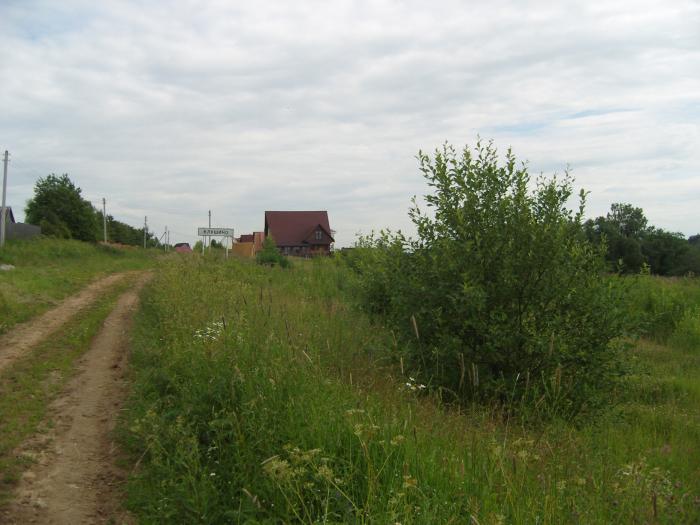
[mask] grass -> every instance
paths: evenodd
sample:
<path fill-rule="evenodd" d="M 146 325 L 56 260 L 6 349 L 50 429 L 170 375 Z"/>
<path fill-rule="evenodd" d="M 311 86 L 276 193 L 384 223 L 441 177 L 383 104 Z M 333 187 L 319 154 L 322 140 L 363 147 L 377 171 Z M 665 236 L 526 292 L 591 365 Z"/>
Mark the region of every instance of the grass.
<path fill-rule="evenodd" d="M 40 423 L 45 420 L 49 403 L 56 397 L 73 373 L 74 363 L 87 349 L 120 294 L 130 284 L 122 283 L 113 287 L 91 308 L 82 310 L 47 341 L 43 342 L 26 355 L 18 360 L 0 375 L 0 505 L 8 499 L 19 476 L 28 463 L 28 458 L 15 456 L 14 451 L 25 439 L 36 432 Z"/>
<path fill-rule="evenodd" d="M 189 258 L 166 261 L 147 290 L 136 322 L 132 360 L 133 392 L 121 426 L 121 438 L 139 465 L 129 484 L 129 508 L 145 523 L 550 523 L 697 523 L 700 519 L 700 357 L 698 349 L 641 340 L 632 353 L 632 372 L 616 395 L 614 408 L 597 419 L 574 426 L 558 421 L 538 426 L 524 426 L 488 406 L 452 407 L 411 378 L 393 358 L 400 351 L 391 333 L 350 306 L 345 298 L 350 279 L 343 268 L 330 261 L 299 262 L 293 270 L 265 268 L 239 261 Z M 650 283 L 677 293 L 683 282 Z"/>
<path fill-rule="evenodd" d="M 156 254 L 153 250 L 144 251 L 136 249 L 123 250 L 76 241 L 40 238 L 28 240 L 9 240 L 4 249 L 0 250 L 0 263 L 15 265 L 15 270 L 0 272 L 0 335 L 16 324 L 27 320 L 41 313 L 94 280 L 106 274 L 121 271 L 143 269 L 153 265 Z"/>
<path fill-rule="evenodd" d="M 627 278 L 631 283 L 631 298 L 630 313 L 640 319 L 641 331 L 642 335 L 655 341 L 663 343 L 671 341 L 673 346 L 682 346 L 689 349 L 697 348 L 700 341 L 700 279 L 691 277 L 673 278 L 666 278 L 654 276 L 638 276 Z"/>

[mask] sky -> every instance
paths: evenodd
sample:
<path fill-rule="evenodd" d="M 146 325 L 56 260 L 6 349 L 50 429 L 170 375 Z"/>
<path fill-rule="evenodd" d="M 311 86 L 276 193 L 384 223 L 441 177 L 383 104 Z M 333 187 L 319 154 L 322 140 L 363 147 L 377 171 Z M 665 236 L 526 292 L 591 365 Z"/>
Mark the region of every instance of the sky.
<path fill-rule="evenodd" d="M 10 150 L 7 199 L 19 220 L 39 176 L 67 173 L 96 206 L 107 199 L 107 214 L 140 228 L 146 215 L 150 229 L 160 235 L 168 225 L 172 242 L 193 242 L 211 209 L 213 227 L 233 227 L 237 234 L 264 229 L 264 210 L 328 210 L 338 247 L 352 245 L 358 233 L 385 228 L 414 232 L 407 214 L 411 197 L 428 192 L 415 158 L 419 150 L 430 152 L 447 141 L 459 148 L 484 138 L 526 162 L 532 175 L 572 172 L 576 187 L 589 191 L 587 216 L 604 215 L 615 201 L 642 207 L 651 225 L 690 235 L 700 231 L 700 1 L 436 1 L 292 1 L 174 0 L 170 1 L 0 0 L 0 150 Z"/>

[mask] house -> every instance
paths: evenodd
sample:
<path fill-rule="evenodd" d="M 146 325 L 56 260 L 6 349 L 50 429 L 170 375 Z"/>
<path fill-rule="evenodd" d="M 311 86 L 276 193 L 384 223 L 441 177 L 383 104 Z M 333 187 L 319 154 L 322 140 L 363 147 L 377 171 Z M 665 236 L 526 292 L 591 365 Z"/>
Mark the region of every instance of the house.
<path fill-rule="evenodd" d="M 17 223 L 16 222 L 12 211 L 12 208 L 6 205 L 5 209 L 5 213 L 6 225 L 13 224 Z"/>
<path fill-rule="evenodd" d="M 314 255 L 328 255 L 331 249 L 331 245 L 334 241 L 329 223 L 327 211 L 265 211 L 265 236 L 272 236 L 280 252 L 286 255 L 292 255 L 304 257 Z"/>
<path fill-rule="evenodd" d="M 178 243 L 174 244 L 174 250 L 178 253 L 190 253 L 193 251 L 189 244 L 190 243 L 184 242 L 182 243 Z"/>
<path fill-rule="evenodd" d="M 245 257 L 255 257 L 257 253 L 261 250 L 264 238 L 264 232 L 255 232 L 251 234 L 244 234 L 237 238 L 233 246 L 233 253 Z"/>
<path fill-rule="evenodd" d="M 13 212 L 11 207 L 7 206 L 5 208 L 5 215 L 6 235 L 7 239 L 28 239 L 37 236 L 41 234 L 41 227 L 29 224 L 16 222 Z"/>

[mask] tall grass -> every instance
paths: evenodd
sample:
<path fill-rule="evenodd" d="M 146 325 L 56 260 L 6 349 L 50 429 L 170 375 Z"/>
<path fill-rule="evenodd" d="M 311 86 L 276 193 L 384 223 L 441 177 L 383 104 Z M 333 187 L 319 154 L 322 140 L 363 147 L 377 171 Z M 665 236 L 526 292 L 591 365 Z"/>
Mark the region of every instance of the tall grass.
<path fill-rule="evenodd" d="M 129 489 L 129 507 L 146 523 L 634 523 L 693 523 L 699 520 L 700 456 L 691 453 L 700 442 L 698 360 L 695 355 L 663 347 L 667 359 L 656 362 L 657 347 L 640 346 L 636 358 L 676 383 L 657 395 L 644 370 L 632 378 L 617 410 L 578 428 L 559 423 L 526 429 L 490 407 L 451 408 L 410 377 L 404 376 L 392 356 L 401 351 L 391 333 L 346 304 L 340 289 L 349 285 L 344 268 L 329 261 L 302 262 L 290 271 L 250 264 L 190 258 L 166 262 L 143 296 L 143 307 L 137 319 L 132 358 L 133 392 L 121 429 L 121 438 L 133 455 L 135 466 Z M 663 368 L 667 361 L 686 360 L 681 374 Z"/>
<path fill-rule="evenodd" d="M 630 307 L 631 313 L 640 320 L 640 334 L 661 343 L 671 342 L 673 346 L 682 346 L 688 349 L 694 348 L 700 351 L 700 279 L 691 277 L 677 278 L 666 278 L 650 276 L 638 276 L 626 278 L 634 283 L 630 287 L 631 296 Z"/>

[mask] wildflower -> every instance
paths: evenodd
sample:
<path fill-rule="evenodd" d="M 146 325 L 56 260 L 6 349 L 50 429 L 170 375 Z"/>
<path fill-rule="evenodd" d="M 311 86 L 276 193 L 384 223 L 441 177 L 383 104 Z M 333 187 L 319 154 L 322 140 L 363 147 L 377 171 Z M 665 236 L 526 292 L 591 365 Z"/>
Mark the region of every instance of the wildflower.
<path fill-rule="evenodd" d="M 278 455 L 269 458 L 262 463 L 265 473 L 271 478 L 280 481 L 285 481 L 290 480 L 293 476 L 293 472 L 288 461 L 279 459 Z"/>
<path fill-rule="evenodd" d="M 334 479 L 334 474 L 331 468 L 326 465 L 322 465 L 317 468 L 317 472 L 318 476 L 325 480 L 330 481 Z"/>
<path fill-rule="evenodd" d="M 402 435 L 397 435 L 392 438 L 390 442 L 392 446 L 399 446 L 405 439 L 406 438 Z"/>
<path fill-rule="evenodd" d="M 417 479 L 407 474 L 403 476 L 404 481 L 403 484 L 403 488 L 406 489 L 410 489 L 417 488 Z"/>

